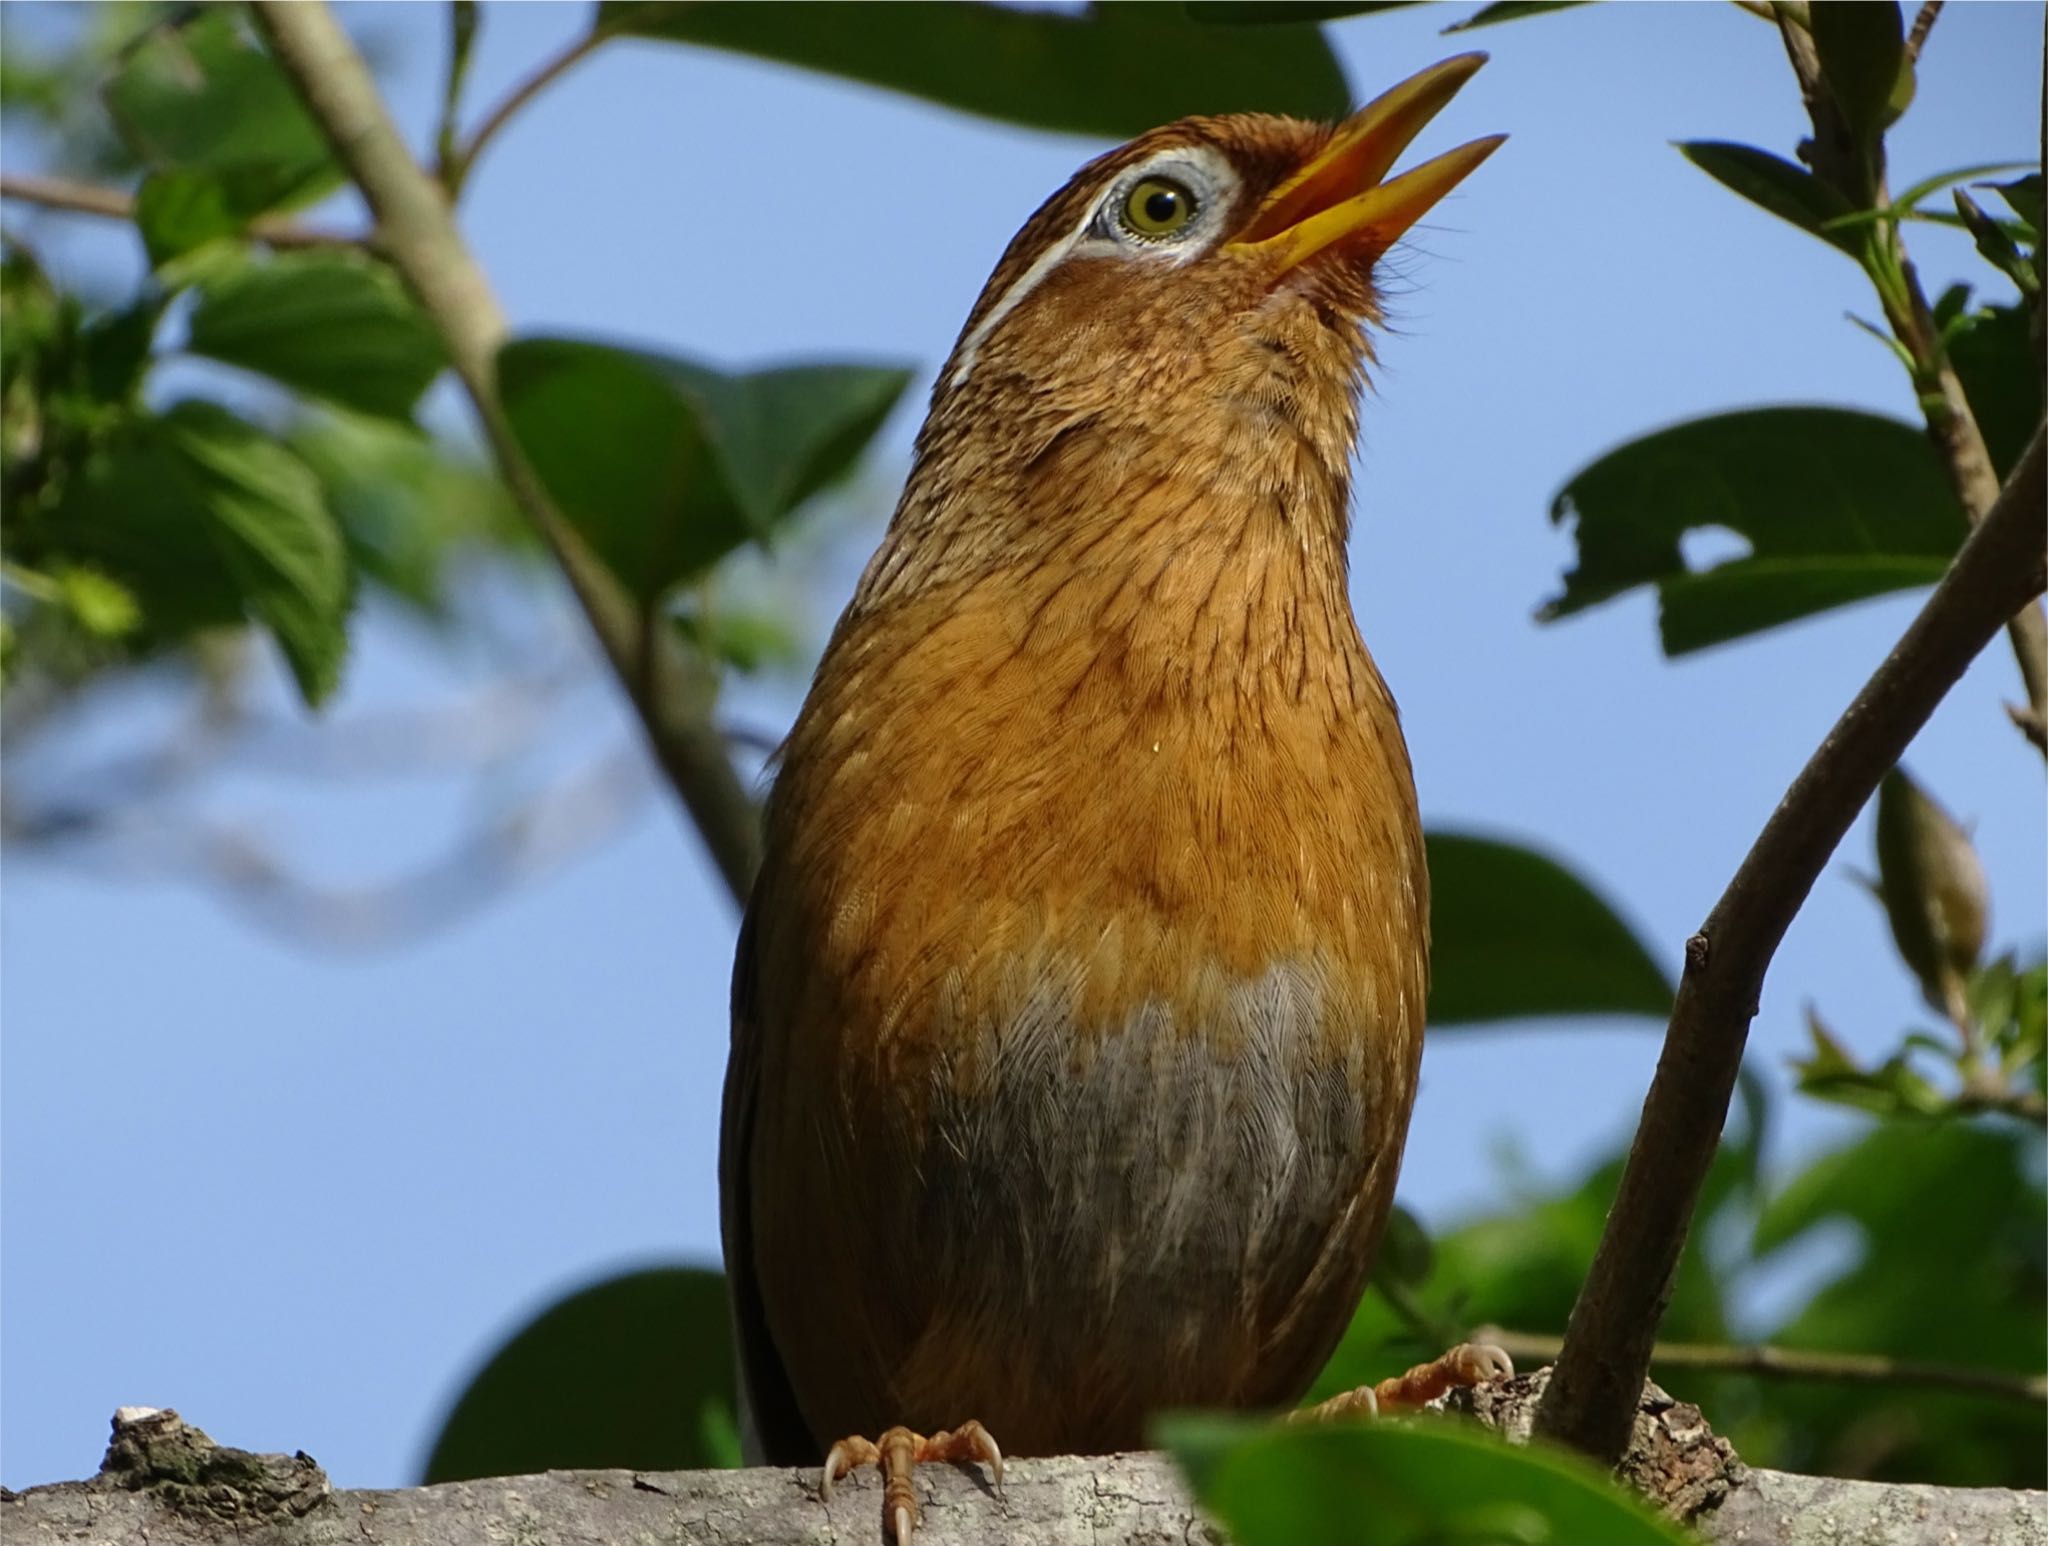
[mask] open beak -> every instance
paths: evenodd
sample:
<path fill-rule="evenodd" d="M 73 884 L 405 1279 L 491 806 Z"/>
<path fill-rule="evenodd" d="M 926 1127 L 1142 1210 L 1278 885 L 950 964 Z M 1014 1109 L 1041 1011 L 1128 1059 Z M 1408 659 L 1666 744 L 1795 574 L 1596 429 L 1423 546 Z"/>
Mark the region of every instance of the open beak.
<path fill-rule="evenodd" d="M 1274 190 L 1230 247 L 1268 251 L 1277 256 L 1283 272 L 1340 243 L 1356 251 L 1377 253 L 1386 249 L 1505 140 L 1505 135 L 1489 136 L 1458 147 L 1385 182 L 1381 180 L 1400 153 L 1487 59 L 1485 53 L 1470 52 L 1445 60 L 1407 79 L 1353 114 L 1340 127 L 1327 148 Z"/>

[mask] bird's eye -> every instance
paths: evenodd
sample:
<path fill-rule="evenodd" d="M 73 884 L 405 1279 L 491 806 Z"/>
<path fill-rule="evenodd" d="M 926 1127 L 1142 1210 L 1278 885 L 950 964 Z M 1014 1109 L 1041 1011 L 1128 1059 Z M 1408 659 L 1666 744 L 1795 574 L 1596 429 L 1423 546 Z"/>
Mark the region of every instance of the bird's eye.
<path fill-rule="evenodd" d="M 1123 203 L 1121 214 L 1123 224 L 1133 235 L 1150 240 L 1173 237 L 1183 232 L 1195 218 L 1198 208 L 1196 196 L 1182 183 L 1162 176 L 1150 176 L 1133 185 Z"/>

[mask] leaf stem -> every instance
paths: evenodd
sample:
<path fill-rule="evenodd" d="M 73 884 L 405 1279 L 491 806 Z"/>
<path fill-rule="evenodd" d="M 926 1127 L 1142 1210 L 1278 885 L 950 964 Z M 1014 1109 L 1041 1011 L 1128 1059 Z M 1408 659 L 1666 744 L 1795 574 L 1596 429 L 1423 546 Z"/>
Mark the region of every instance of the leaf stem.
<path fill-rule="evenodd" d="M 460 152 L 443 151 L 438 178 L 454 200 L 481 153 L 522 109 L 549 86 L 623 29 L 631 17 L 630 9 L 625 8 L 609 22 L 595 23 L 584 36 L 552 57 L 523 80 L 487 113 L 483 121 Z"/>
<path fill-rule="evenodd" d="M 1905 1385 L 1974 1392 L 2031 1404 L 2048 1403 L 2048 1376 L 1921 1362 L 1875 1354 L 1818 1352 L 1768 1346 L 1746 1346 L 1659 1341 L 1651 1350 L 1651 1367 L 1761 1376 L 1797 1381 Z M 1563 1343 L 1561 1338 L 1488 1326 L 1472 1331 L 1471 1340 L 1497 1345 L 1518 1361 L 1542 1363 L 1555 1360 Z"/>
<path fill-rule="evenodd" d="M 710 717 L 717 686 L 715 673 L 651 629 L 652 647 L 673 654 L 663 674 L 667 690 L 651 695 L 636 660 L 643 637 L 638 606 L 554 505 L 521 451 L 497 396 L 496 357 L 507 327 L 485 275 L 462 240 L 443 189 L 414 161 L 360 55 L 323 0 L 254 0 L 251 14 L 279 64 L 375 214 L 379 244 L 438 327 L 513 497 L 552 551 L 587 617 L 604 655 L 637 711 L 651 745 L 736 900 L 744 900 L 759 862 L 759 813 Z"/>
<path fill-rule="evenodd" d="M 2007 484 L 1964 543 L 1931 598 L 1802 768 L 1685 952 L 1686 963 L 1661 1055 L 1616 1196 L 1539 1411 L 1537 1431 L 1610 1464 L 1623 1450 L 1698 1196 L 1724 1127 L 1747 1036 L 1772 956 L 1818 876 L 1860 810 L 1947 692 L 2007 619 L 2048 587 L 2048 557 L 2041 540 L 2041 512 L 2048 495 L 2048 426 L 2038 427 Z"/>

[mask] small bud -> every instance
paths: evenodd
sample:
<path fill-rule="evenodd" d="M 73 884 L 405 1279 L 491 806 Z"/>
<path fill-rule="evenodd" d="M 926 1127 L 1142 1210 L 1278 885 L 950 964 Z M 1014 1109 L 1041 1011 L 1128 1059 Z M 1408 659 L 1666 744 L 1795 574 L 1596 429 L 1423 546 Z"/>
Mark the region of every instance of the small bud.
<path fill-rule="evenodd" d="M 1966 831 L 1900 768 L 1894 768 L 1881 783 L 1877 801 L 1876 840 L 1881 896 L 1899 952 L 1920 981 L 1929 1004 L 1960 1024 L 1967 1015 L 1962 986 L 1979 959 L 1988 931 L 1988 886 L 1982 863 Z"/>

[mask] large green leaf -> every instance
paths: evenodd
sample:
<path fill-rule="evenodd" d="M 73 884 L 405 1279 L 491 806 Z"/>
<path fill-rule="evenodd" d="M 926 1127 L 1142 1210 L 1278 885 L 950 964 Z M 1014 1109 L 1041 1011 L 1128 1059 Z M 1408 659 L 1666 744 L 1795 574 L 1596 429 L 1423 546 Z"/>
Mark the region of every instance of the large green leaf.
<path fill-rule="evenodd" d="M 446 359 L 440 338 L 394 274 L 369 258 L 343 252 L 300 252 L 239 265 L 202 282 L 189 325 L 188 347 L 193 353 L 264 374 L 289 387 L 373 415 L 405 420 Z"/>
<path fill-rule="evenodd" d="M 2009 476 L 2043 414 L 2043 382 L 2030 341 L 2028 310 L 2021 306 L 1987 306 L 1958 324 L 1948 339 L 1949 353 L 2000 476 Z"/>
<path fill-rule="evenodd" d="M 1901 74 L 1906 68 L 1903 22 L 1897 0 L 1861 0 L 1857 4 L 1811 6 L 1808 10 L 1811 34 L 1825 80 L 1848 128 L 1866 145 L 1874 144 L 1892 115 L 1891 104 L 1901 91 Z"/>
<path fill-rule="evenodd" d="M 1179 6 L 1113 0 L 1070 12 L 941 0 L 917 3 L 759 5 L 732 0 L 657 6 L 634 0 L 610 0 L 599 8 L 598 29 L 724 49 L 852 78 L 979 115 L 1043 128 L 1122 139 L 1188 114 L 1260 110 L 1320 119 L 1341 116 L 1349 107 L 1349 91 L 1340 66 L 1318 31 L 1306 26 L 1227 32 L 1193 21 Z"/>
<path fill-rule="evenodd" d="M 1854 206 L 1842 194 L 1804 168 L 1761 149 L 1738 143 L 1715 141 L 1678 142 L 1680 152 L 1715 179 L 1748 200 L 1855 257 L 1862 252 L 1865 235 L 1853 229 L 1829 228 L 1829 222 L 1854 212 Z"/>
<path fill-rule="evenodd" d="M 910 378 L 904 369 L 867 365 L 803 365 L 730 376 L 679 358 L 573 340 L 534 338 L 509 343 L 499 356 L 501 394 L 514 432 L 552 496 L 621 580 L 639 597 L 652 601 L 681 579 L 702 573 L 749 539 L 765 541 L 805 498 L 848 468 L 887 416 Z"/>
<path fill-rule="evenodd" d="M 1636 936 L 1597 893 L 1561 864 L 1527 848 L 1475 836 L 1431 831 L 1426 837 L 1431 883 L 1432 981 L 1428 1020 L 1431 1027 L 1544 1015 L 1637 1014 L 1662 1018 L 1669 1013 L 1673 991 L 1667 976 Z"/>
<path fill-rule="evenodd" d="M 262 624 L 275 638 L 308 704 L 319 703 L 337 684 L 347 645 L 345 621 L 351 598 L 350 572 L 343 542 L 312 471 L 277 439 L 212 403 L 184 402 L 155 418 L 140 420 L 67 485 L 53 526 L 70 552 L 100 566 L 137 596 L 151 634 L 172 639 L 199 628 L 247 619 Z"/>
<path fill-rule="evenodd" d="M 1664 651 L 1675 655 L 1773 627 L 1832 607 L 1938 579 L 1966 532 L 1959 507 L 1921 431 L 1876 415 L 1834 408 L 1790 407 L 1735 412 L 1687 422 L 1624 445 L 1576 473 L 1552 503 L 1552 521 L 1574 524 L 1579 563 L 1564 576 L 1564 589 L 1537 614 L 1550 622 L 1646 583 L 1659 587 Z M 1679 540 L 1689 531 L 1724 529 L 1748 540 L 1750 553 L 1696 572 L 1684 561 Z"/>
<path fill-rule="evenodd" d="M 732 1441 L 736 1386 L 723 1277 L 713 1269 L 671 1266 L 634 1271 L 584 1288 L 546 1309 L 507 1339 L 468 1383 L 441 1427 L 422 1472 L 423 1485 L 478 1477 L 529 1475 L 552 1469 L 695 1470 L 738 1463 Z"/>
<path fill-rule="evenodd" d="M 1584 1461 L 1540 1446 L 1514 1446 L 1481 1430 L 1449 1421 L 1322 1424 L 1282 1427 L 1254 1419 L 1187 1415 L 1161 1423 L 1161 1435 L 1185 1472 L 1204 1510 L 1222 1523 L 1237 1546 L 1300 1546 L 1304 1543 L 1372 1542 L 1372 1546 L 1459 1546 L 1509 1542 L 1522 1546 L 1686 1546 L 1689 1535 Z"/>
<path fill-rule="evenodd" d="M 1193 20 L 1209 24 L 1236 25 L 1267 25 L 1325 21 L 1413 6 L 1423 0 L 1185 0 L 1184 9 Z"/>
<path fill-rule="evenodd" d="M 246 37 L 236 8 L 199 6 L 184 19 L 152 26 L 123 56 L 121 66 L 103 88 L 108 111 L 127 144 L 146 165 L 195 173 L 179 197 L 190 201 L 194 183 L 218 178 L 219 204 L 243 221 L 266 208 L 293 206 L 312 201 L 340 185 L 341 173 L 318 129 L 271 58 Z"/>

